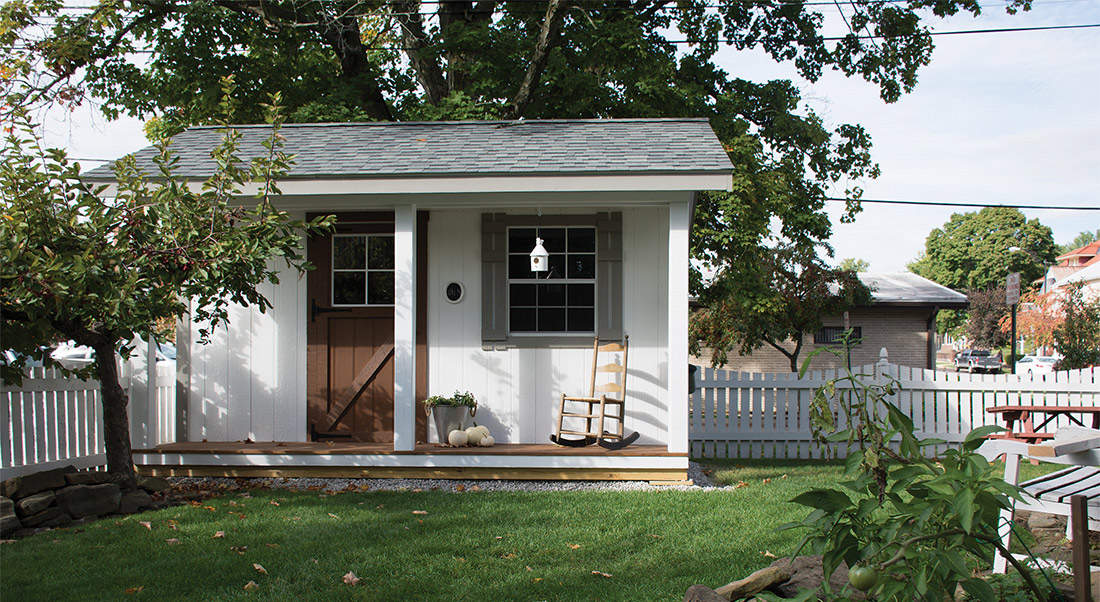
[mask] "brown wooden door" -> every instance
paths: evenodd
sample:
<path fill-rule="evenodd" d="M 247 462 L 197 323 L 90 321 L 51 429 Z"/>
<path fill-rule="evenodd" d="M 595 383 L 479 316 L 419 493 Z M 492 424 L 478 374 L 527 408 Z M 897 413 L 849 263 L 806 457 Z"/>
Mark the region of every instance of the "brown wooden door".
<path fill-rule="evenodd" d="M 307 414 L 311 439 L 344 438 L 358 441 L 389 442 L 393 440 L 394 389 L 393 334 L 393 213 L 349 213 L 338 215 L 336 233 L 311 237 L 307 245 L 307 256 L 317 267 L 307 275 L 308 312 L 307 343 Z M 420 366 L 417 379 L 418 401 L 422 399 L 424 368 Z M 424 356 L 421 332 L 418 332 L 418 367 Z M 426 422 L 418 419 L 417 438 L 423 440 Z"/>

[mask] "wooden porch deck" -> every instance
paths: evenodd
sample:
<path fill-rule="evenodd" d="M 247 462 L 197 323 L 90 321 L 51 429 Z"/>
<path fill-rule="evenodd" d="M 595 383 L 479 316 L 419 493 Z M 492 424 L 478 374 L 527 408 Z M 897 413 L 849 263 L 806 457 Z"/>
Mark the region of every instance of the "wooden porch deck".
<path fill-rule="evenodd" d="M 683 483 L 687 481 L 687 453 L 670 453 L 664 445 L 632 445 L 620 450 L 608 450 L 595 445 L 580 448 L 562 447 L 551 444 L 499 444 L 492 447 L 445 447 L 427 443 L 419 443 L 413 451 L 394 452 L 390 443 L 334 442 L 180 442 L 134 451 L 134 460 L 139 474 L 161 476 L 296 477 L 472 479 L 581 480 L 640 480 L 665 483 Z"/>

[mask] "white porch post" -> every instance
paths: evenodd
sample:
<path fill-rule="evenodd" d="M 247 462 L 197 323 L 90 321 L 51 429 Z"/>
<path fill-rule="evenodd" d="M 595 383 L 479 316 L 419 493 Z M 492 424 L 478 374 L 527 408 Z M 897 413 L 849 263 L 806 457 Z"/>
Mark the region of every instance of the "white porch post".
<path fill-rule="evenodd" d="M 416 358 L 415 349 L 416 317 L 416 205 L 406 205 L 395 208 L 395 232 L 394 249 L 395 265 L 394 306 L 394 359 L 395 363 L 394 412 L 394 451 L 412 451 L 415 446 L 415 409 Z"/>
<path fill-rule="evenodd" d="M 691 224 L 691 204 L 685 201 L 671 203 L 669 209 L 668 285 L 668 433 L 668 452 L 673 453 L 688 453 L 688 294 L 689 240 Z"/>

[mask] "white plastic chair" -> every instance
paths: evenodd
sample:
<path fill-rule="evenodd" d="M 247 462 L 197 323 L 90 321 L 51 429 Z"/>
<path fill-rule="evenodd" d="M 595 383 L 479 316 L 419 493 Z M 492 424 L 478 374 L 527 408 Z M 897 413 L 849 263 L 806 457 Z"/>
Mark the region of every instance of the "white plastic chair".
<path fill-rule="evenodd" d="M 1070 467 L 1020 484 L 1025 493 L 1023 502 L 1016 502 L 1013 509 L 1002 511 L 998 534 L 1005 549 L 1010 549 L 1012 523 L 1016 509 L 1047 513 L 1070 517 L 1070 497 L 1083 494 L 1087 499 L 1088 529 L 1100 531 L 1100 430 L 1078 427 L 1066 427 L 1058 430 L 1053 439 L 1041 444 L 1029 444 L 1025 442 L 1001 439 L 987 440 L 979 449 L 980 453 L 991 460 L 1001 455 L 1005 456 L 1005 482 L 1018 485 L 1018 472 L 1021 458 L 1031 458 Z M 993 573 L 1006 573 L 1007 559 L 998 551 L 994 560 Z M 1071 536 L 1072 523 L 1067 530 L 1067 537 Z"/>

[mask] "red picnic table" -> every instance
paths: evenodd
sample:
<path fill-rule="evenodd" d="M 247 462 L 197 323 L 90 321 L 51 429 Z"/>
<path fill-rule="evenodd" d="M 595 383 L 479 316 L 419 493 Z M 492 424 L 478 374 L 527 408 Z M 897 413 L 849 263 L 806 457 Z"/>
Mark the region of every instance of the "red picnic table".
<path fill-rule="evenodd" d="M 1082 427 L 1087 426 L 1075 415 L 1080 414 L 1082 418 L 1091 415 L 1091 428 L 1100 430 L 1100 406 L 1068 405 L 1006 405 L 987 408 L 987 412 L 1001 414 L 1005 422 L 1008 432 L 990 437 L 1023 441 L 1034 444 L 1044 440 L 1053 438 L 1053 433 L 1038 432 L 1059 416 L 1065 416 L 1072 422 Z M 1034 423 L 1033 414 L 1045 415 L 1045 419 L 1036 426 Z M 1020 422 L 1021 429 L 1017 432 L 1015 427 L 1017 422 Z"/>

